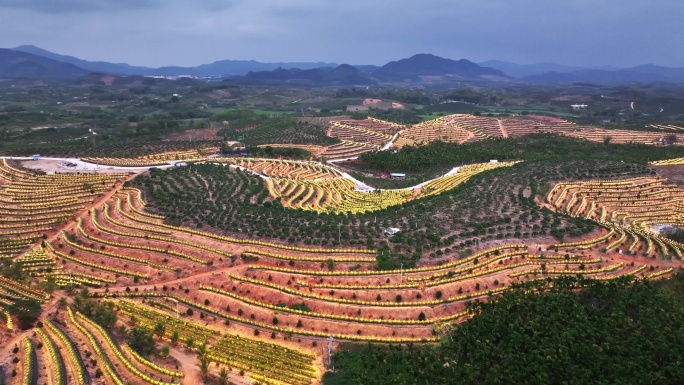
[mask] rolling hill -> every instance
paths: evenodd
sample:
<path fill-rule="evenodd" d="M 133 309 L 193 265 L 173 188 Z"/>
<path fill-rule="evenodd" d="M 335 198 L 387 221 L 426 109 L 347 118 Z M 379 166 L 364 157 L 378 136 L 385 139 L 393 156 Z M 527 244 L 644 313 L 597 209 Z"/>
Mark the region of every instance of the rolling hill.
<path fill-rule="evenodd" d="M 66 63 L 33 54 L 6 49 L 0 49 L 0 77 L 21 78 L 53 78 L 57 79 L 64 78 L 74 78 L 88 74 L 89 71 L 70 63 Z"/>

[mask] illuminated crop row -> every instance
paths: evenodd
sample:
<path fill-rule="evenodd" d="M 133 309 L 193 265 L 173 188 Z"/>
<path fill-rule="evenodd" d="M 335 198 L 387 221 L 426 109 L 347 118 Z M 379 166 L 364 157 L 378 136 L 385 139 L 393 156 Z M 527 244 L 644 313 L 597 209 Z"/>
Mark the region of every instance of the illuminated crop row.
<path fill-rule="evenodd" d="M 58 251 L 49 243 L 47 243 L 48 247 L 52 253 L 70 261 L 86 266 L 96 269 L 105 271 L 110 272 L 115 274 L 124 275 L 146 279 L 150 277 L 145 274 L 141 274 L 133 272 L 126 270 L 114 268 L 94 263 L 89 262 Z"/>

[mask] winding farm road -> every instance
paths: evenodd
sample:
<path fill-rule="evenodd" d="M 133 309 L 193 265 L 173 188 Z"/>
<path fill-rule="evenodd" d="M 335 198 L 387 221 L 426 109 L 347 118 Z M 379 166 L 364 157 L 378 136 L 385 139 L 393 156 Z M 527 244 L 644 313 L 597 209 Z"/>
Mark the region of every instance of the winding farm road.
<path fill-rule="evenodd" d="M 130 180 L 138 174 L 149 170 L 150 166 L 140 167 L 108 166 L 91 163 L 83 161 L 77 158 L 51 158 L 49 157 L 40 159 L 58 162 L 70 162 L 77 165 L 74 167 L 62 167 L 65 172 L 88 171 L 102 172 L 114 170 L 119 171 L 127 171 L 134 174 L 124 179 L 124 182 Z M 358 157 L 351 157 L 342 159 L 328 160 L 326 165 L 319 162 L 314 162 L 319 165 L 332 168 L 339 172 L 342 177 L 351 181 L 355 184 L 355 189 L 360 192 L 370 193 L 377 190 L 386 191 L 410 191 L 420 188 L 429 183 L 437 179 L 455 174 L 459 171 L 460 167 L 455 167 L 443 175 L 423 182 L 414 186 L 397 189 L 378 189 L 365 183 L 342 171 L 330 164 L 331 163 L 358 159 Z M 93 205 L 85 208 L 99 207 L 103 202 L 114 194 L 113 189 Z M 267 176 L 242 167 L 231 165 L 232 168 L 248 171 L 265 180 L 270 178 Z M 394 141 L 398 138 L 400 131 L 382 148 L 386 150 L 390 148 Z M 32 160 L 32 157 L 0 157 L 0 159 L 28 160 Z M 170 161 L 169 164 L 155 167 L 163 169 L 175 167 Z M 212 162 L 211 158 L 207 158 L 205 162 Z M 74 226 L 73 222 L 69 228 L 63 228 L 66 230 Z M 58 234 L 50 238 L 54 239 Z M 27 167 L 32 166 L 28 163 Z"/>

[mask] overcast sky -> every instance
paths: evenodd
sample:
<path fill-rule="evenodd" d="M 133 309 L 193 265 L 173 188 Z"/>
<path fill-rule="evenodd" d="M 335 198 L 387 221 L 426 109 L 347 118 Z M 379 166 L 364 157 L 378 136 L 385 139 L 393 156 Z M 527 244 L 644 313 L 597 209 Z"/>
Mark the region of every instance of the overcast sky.
<path fill-rule="evenodd" d="M 684 67 L 684 0 L 318 0 L 0 0 L 0 47 L 9 48 L 24 44 L 31 44 L 58 53 L 72 55 L 88 60 L 100 60 L 150 66 L 176 65 L 191 66 L 223 59 L 252 59 L 262 61 L 319 61 L 356 64 L 382 64 L 418 53 L 429 53 L 453 59 L 464 58 L 475 61 L 497 59 L 520 63 L 551 62 L 572 65 L 602 65 L 629 66 L 646 63 Z"/>

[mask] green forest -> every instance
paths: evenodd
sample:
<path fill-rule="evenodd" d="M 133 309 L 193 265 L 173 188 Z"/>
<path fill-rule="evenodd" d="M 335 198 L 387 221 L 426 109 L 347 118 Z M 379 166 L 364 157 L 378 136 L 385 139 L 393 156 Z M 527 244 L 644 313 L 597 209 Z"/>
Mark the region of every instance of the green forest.
<path fill-rule="evenodd" d="M 597 143 L 551 134 L 536 134 L 518 138 L 492 139 L 464 144 L 435 142 L 419 147 L 408 146 L 397 152 L 381 151 L 360 155 L 364 168 L 380 171 L 402 171 L 409 172 L 424 171 L 446 166 L 451 167 L 459 165 L 484 162 L 494 159 L 501 161 L 520 160 L 536 161 L 541 160 L 567 161 L 589 159 L 643 164 L 656 160 L 684 157 L 684 148 L 679 146 L 658 147 L 641 144 L 629 144 Z"/>
<path fill-rule="evenodd" d="M 554 281 L 553 285 L 537 282 L 509 291 L 491 302 L 470 304 L 471 310 L 479 314 L 446 334 L 439 345 L 426 347 L 408 346 L 346 345 L 334 358 L 336 372 L 325 374 L 324 385 L 515 384 L 684 384 L 684 274 L 680 272 L 670 280 L 653 282 L 645 281 L 633 283 L 626 280 L 604 283 L 583 281 L 570 277 Z M 578 291 L 579 286 L 588 286 Z"/>

